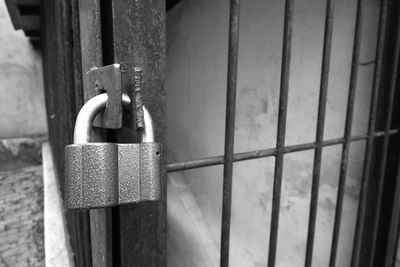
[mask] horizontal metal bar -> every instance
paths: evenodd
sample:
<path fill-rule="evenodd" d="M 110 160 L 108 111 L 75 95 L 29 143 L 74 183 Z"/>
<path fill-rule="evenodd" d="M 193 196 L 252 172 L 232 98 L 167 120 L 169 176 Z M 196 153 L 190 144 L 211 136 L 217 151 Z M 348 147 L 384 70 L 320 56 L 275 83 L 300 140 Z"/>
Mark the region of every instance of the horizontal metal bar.
<path fill-rule="evenodd" d="M 224 164 L 224 156 L 222 155 L 188 161 L 175 163 L 171 163 L 167 164 L 167 173 L 205 167 L 219 165 Z M 268 149 L 258 150 L 246 152 L 238 153 L 234 154 L 234 162 L 249 160 L 268 157 L 276 156 L 277 152 L 275 148 L 270 148 Z M 311 142 L 297 145 L 293 145 L 284 147 L 283 152 L 284 154 L 302 151 L 312 149 L 319 147 L 317 143 Z M 323 141 L 321 147 L 331 146 L 345 143 L 345 138 L 337 138 Z M 352 136 L 350 139 L 350 142 L 359 141 L 368 139 L 369 135 L 365 134 L 365 135 Z M 380 131 L 372 134 L 371 136 L 375 138 L 380 137 L 385 135 L 385 131 Z M 393 129 L 388 132 L 390 136 L 391 135 L 398 134 L 400 131 L 400 129 Z"/>

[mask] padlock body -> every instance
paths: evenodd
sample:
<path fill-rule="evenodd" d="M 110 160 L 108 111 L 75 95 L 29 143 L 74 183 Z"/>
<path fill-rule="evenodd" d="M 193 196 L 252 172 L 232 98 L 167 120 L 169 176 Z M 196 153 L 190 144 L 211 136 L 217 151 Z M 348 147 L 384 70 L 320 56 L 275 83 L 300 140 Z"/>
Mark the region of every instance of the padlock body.
<path fill-rule="evenodd" d="M 69 209 L 89 208 L 113 206 L 118 202 L 118 171 L 118 148 L 117 144 L 109 143 L 88 143 L 86 144 L 74 144 L 66 146 L 65 151 L 66 168 L 65 191 L 65 207 Z"/>
<path fill-rule="evenodd" d="M 119 198 L 120 204 L 133 203 L 143 201 L 159 200 L 161 198 L 160 179 L 161 145 L 158 143 L 143 143 L 139 144 L 118 144 L 119 156 L 118 168 L 119 170 Z"/>
<path fill-rule="evenodd" d="M 105 143 L 87 143 L 85 144 L 74 144 L 66 146 L 65 151 L 66 168 L 65 191 L 65 207 L 68 209 L 79 209 L 109 207 L 121 204 L 133 203 L 143 201 L 159 200 L 161 196 L 160 193 L 160 169 L 161 145 L 157 143 L 125 144 Z"/>

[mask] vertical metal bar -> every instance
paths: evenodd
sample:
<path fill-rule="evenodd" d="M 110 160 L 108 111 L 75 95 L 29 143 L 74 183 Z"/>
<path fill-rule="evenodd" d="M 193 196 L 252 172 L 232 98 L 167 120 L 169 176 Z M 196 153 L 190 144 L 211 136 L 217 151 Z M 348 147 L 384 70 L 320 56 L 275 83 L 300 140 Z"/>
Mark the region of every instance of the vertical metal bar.
<path fill-rule="evenodd" d="M 323 54 L 321 71 L 320 90 L 316 135 L 316 144 L 317 146 L 314 153 L 314 159 L 313 174 L 311 198 L 309 218 L 308 232 L 306 252 L 305 266 L 311 266 L 312 260 L 313 249 L 315 230 L 316 219 L 318 203 L 319 185 L 320 178 L 323 143 L 324 128 L 326 108 L 330 60 L 334 13 L 334 0 L 327 0 L 326 9 L 325 31 L 324 38 Z"/>
<path fill-rule="evenodd" d="M 100 0 L 76 0 L 79 17 L 79 44 L 81 55 L 80 54 L 81 64 L 80 68 L 82 78 L 92 67 L 99 67 L 103 65 L 102 37 L 101 32 L 101 28 L 102 24 L 101 19 Z M 113 263 L 112 252 L 112 234 L 111 211 L 108 207 L 107 209 L 100 209 L 84 211 L 90 219 L 90 224 L 86 227 L 90 230 L 91 238 L 91 260 L 93 266 L 109 266 Z M 102 134 L 100 129 L 96 129 L 96 134 L 92 135 L 93 141 L 106 141 L 106 135 Z M 87 98 L 91 93 L 93 88 L 82 85 L 84 93 L 83 102 L 88 100 Z"/>
<path fill-rule="evenodd" d="M 222 214 L 221 233 L 221 248 L 220 265 L 223 267 L 229 267 L 229 250 L 231 207 L 232 184 L 233 164 L 234 141 L 236 96 L 237 78 L 237 65 L 238 57 L 239 35 L 239 28 L 240 6 L 239 0 L 230 0 L 230 7 L 229 30 L 228 59 L 227 87 L 226 110 L 225 140 L 224 159 L 223 184 Z"/>
<path fill-rule="evenodd" d="M 281 79 L 278 118 L 277 140 L 276 149 L 277 154 L 276 155 L 274 175 L 274 180 L 271 219 L 270 234 L 268 260 L 268 266 L 272 267 L 275 265 L 278 230 L 279 220 L 280 204 L 282 177 L 286 128 L 287 110 L 289 83 L 290 64 L 291 48 L 292 27 L 293 9 L 293 0 L 286 0 L 285 6 L 283 39 L 282 54 Z"/>
<path fill-rule="evenodd" d="M 101 23 L 100 4 L 100 0 L 78 0 L 79 18 L 80 41 L 81 57 L 81 63 L 82 75 L 85 75 L 91 68 L 95 67 L 99 67 L 103 65 L 103 57 L 102 48 Z"/>
<path fill-rule="evenodd" d="M 152 115 L 155 134 L 155 141 L 164 145 L 166 141 L 166 108 L 165 97 L 166 37 L 166 0 L 148 0 L 144 1 L 130 0 L 107 1 L 109 6 L 108 13 L 112 35 L 109 40 L 107 55 L 109 59 L 121 64 L 121 70 L 127 73 L 122 78 L 122 91 L 130 94 L 134 90 L 135 78 L 135 66 L 143 70 L 142 76 L 143 84 L 141 92 L 142 100 Z M 166 236 L 166 200 L 167 196 L 166 183 L 167 179 L 166 172 L 166 155 L 161 152 L 161 168 L 160 173 L 162 197 L 159 201 L 122 205 L 116 208 L 120 211 L 113 214 L 113 232 L 119 237 L 113 240 L 119 245 L 114 251 L 114 255 L 119 254 L 118 263 L 122 266 L 157 266 L 161 267 L 167 265 Z M 118 142 L 132 142 L 140 140 L 140 135 L 129 130 L 120 129 L 118 133 Z M 135 110 L 133 101 L 131 109 L 133 115 Z"/>
<path fill-rule="evenodd" d="M 399 207 L 400 199 L 400 160 L 399 160 L 397 172 L 394 199 L 393 203 L 394 203 L 390 220 L 389 237 L 390 237 L 388 241 L 384 263 L 383 267 L 391 267 L 395 266 L 395 259 L 398 248 L 399 242 L 399 234 L 400 228 L 399 224 L 400 218 L 400 211 Z"/>
<path fill-rule="evenodd" d="M 390 80 L 389 92 L 388 97 L 388 103 L 385 114 L 387 115 L 385 125 L 385 133 L 381 153 L 381 159 L 379 167 L 380 168 L 377 192 L 377 202 L 375 212 L 372 236 L 372 245 L 370 265 L 368 266 L 372 266 L 374 261 L 376 242 L 377 244 L 379 219 L 381 208 L 383 192 L 383 188 L 385 177 L 387 159 L 389 144 L 389 137 L 390 139 L 389 131 L 391 126 L 394 103 L 394 99 L 398 76 L 399 67 L 400 51 L 400 19 L 398 19 L 397 26 L 396 30 L 397 30 L 396 36 L 393 66 L 391 75 Z"/>
<path fill-rule="evenodd" d="M 364 8 L 364 0 L 358 0 L 357 7 L 356 21 L 354 38 L 351 70 L 350 77 L 350 82 L 348 99 L 344 134 L 345 142 L 343 146 L 339 179 L 338 191 L 336 205 L 335 217 L 333 233 L 329 266 L 334 267 L 336 262 L 336 257 L 339 237 L 343 204 L 346 177 L 350 144 L 352 124 L 352 120 L 354 111 L 354 106 L 358 72 L 359 60 L 361 43 L 363 14 Z"/>
<path fill-rule="evenodd" d="M 373 86 L 372 90 L 369 121 L 368 128 L 368 138 L 366 146 L 365 157 L 361 185 L 356 226 L 353 247 L 351 267 L 355 267 L 359 266 L 361 250 L 362 234 L 364 230 L 365 222 L 365 217 L 367 201 L 367 189 L 371 175 L 374 138 L 373 134 L 375 130 L 378 103 L 379 89 L 381 85 L 382 75 L 382 70 L 385 42 L 385 35 L 387 23 L 388 0 L 383 0 L 381 3 L 380 13 L 378 34 L 376 52 L 376 60 L 374 72 Z"/>
<path fill-rule="evenodd" d="M 394 229 L 396 229 L 393 233 L 394 238 L 389 239 L 388 248 L 389 248 L 385 258 L 385 267 L 396 267 L 398 266 L 397 259 L 398 250 L 400 234 L 400 225 L 397 223 Z M 399 214 L 400 210 L 397 210 L 396 215 L 397 221 L 398 223 Z M 396 200 L 399 201 L 399 199 Z"/>

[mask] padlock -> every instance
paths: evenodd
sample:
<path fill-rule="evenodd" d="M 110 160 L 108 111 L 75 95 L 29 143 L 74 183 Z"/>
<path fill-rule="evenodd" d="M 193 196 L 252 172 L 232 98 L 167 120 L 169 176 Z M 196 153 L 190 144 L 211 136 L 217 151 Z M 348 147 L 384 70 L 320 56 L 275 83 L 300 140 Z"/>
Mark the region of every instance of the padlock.
<path fill-rule="evenodd" d="M 160 170 L 161 144 L 154 142 L 152 119 L 147 109 L 143 105 L 144 121 L 145 126 L 142 132 L 142 143 L 135 144 L 95 143 L 90 142 L 92 123 L 97 113 L 105 108 L 108 97 L 105 92 L 92 98 L 83 106 L 77 117 L 74 130 L 74 143 L 65 147 L 65 197 L 64 204 L 67 209 L 80 209 L 109 207 L 123 204 L 159 200 L 161 195 L 160 184 Z M 123 106 L 129 105 L 131 101 L 128 95 L 123 94 L 122 99 Z"/>

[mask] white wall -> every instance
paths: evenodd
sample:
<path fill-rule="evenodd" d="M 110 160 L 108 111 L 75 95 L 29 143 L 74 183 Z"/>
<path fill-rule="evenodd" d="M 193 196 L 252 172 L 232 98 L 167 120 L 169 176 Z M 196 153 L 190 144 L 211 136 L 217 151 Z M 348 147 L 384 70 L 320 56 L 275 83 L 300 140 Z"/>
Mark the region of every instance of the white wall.
<path fill-rule="evenodd" d="M 167 61 L 168 147 L 172 161 L 181 161 L 223 154 L 228 33 L 228 13 L 229 1 L 197 0 L 185 0 L 167 14 Z M 235 132 L 235 152 L 275 147 L 280 77 L 284 0 L 243 0 L 241 6 L 236 125 Z M 325 10 L 325 1 L 315 0 L 295 1 L 286 144 L 290 145 L 314 141 L 316 124 Z M 235 266 L 266 266 L 267 259 L 273 180 L 274 157 L 237 163 L 234 168 L 230 265 Z M 277 266 L 300 266 L 304 264 L 313 160 L 313 150 L 285 155 L 278 243 Z M 336 4 L 325 133 L 325 139 L 343 137 L 354 30 L 356 0 L 337 0 Z M 327 266 L 329 257 L 335 207 L 341 150 L 341 145 L 324 149 L 322 168 L 313 266 Z M 170 175 L 170 179 L 184 179 L 189 185 L 214 240 L 215 249 L 219 249 L 222 190 L 222 167 L 218 166 L 188 171 Z M 356 215 L 363 158 L 364 141 L 351 144 L 350 166 L 348 172 L 337 266 L 349 266 Z M 371 88 L 374 64 L 360 66 L 352 134 L 366 133 Z M 379 7 L 378 0 L 368 0 L 366 4 L 362 47 L 360 63 L 374 60 Z M 196 258 L 196 248 L 180 257 L 185 258 Z M 173 230 L 177 218 L 170 218 L 169 225 Z M 174 239 L 170 239 L 171 245 L 178 247 L 186 244 L 175 244 Z"/>
<path fill-rule="evenodd" d="M 0 104 L 0 138 L 7 138 L 36 135 L 47 133 L 43 88 L 43 78 L 40 51 L 35 51 L 22 30 L 15 31 L 13 27 L 4 1 L 0 1 Z"/>

